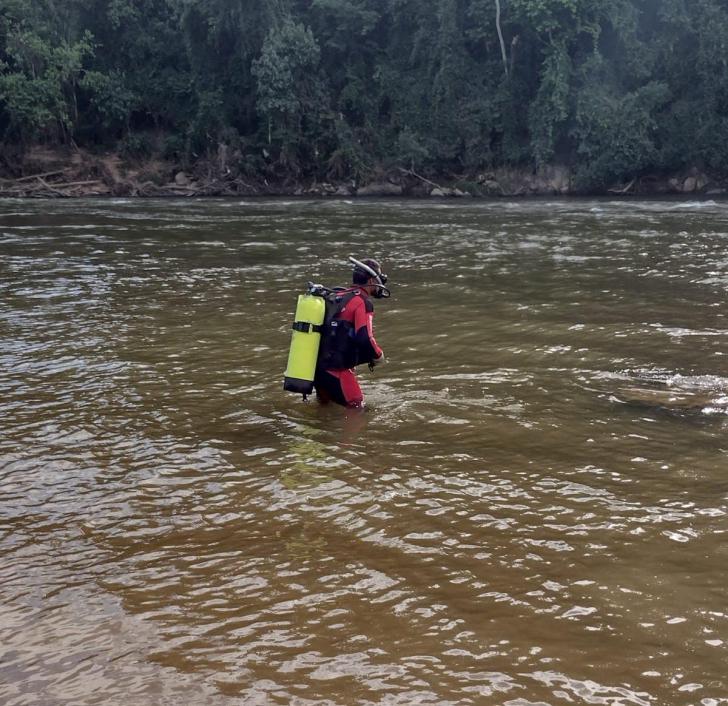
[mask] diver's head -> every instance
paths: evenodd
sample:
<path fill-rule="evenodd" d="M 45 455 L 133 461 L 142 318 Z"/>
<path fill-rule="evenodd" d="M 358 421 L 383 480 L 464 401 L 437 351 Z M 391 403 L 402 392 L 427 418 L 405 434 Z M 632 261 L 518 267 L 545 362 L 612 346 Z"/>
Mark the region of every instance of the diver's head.
<path fill-rule="evenodd" d="M 390 296 L 389 290 L 384 286 L 387 281 L 387 276 L 382 273 L 381 267 L 376 260 L 369 258 L 357 260 L 350 256 L 349 260 L 354 266 L 352 277 L 353 284 L 359 287 L 375 298 L 386 298 Z"/>
<path fill-rule="evenodd" d="M 376 260 L 370 258 L 366 258 L 356 262 L 352 275 L 352 280 L 354 285 L 369 285 L 371 280 L 375 280 L 376 283 L 375 277 L 381 277 L 381 267 Z M 370 271 L 366 270 L 359 265 L 365 265 Z M 372 275 L 371 271 L 372 271 L 377 275 Z"/>

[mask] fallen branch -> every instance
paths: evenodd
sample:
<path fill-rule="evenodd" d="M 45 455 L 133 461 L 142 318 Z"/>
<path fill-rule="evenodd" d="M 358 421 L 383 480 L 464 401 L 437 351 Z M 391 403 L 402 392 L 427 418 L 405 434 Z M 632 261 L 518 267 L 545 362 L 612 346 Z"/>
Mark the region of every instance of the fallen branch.
<path fill-rule="evenodd" d="M 631 190 L 635 183 L 636 179 L 632 179 L 624 188 L 616 189 L 609 189 L 607 193 L 611 193 L 619 195 L 625 195 Z"/>
<path fill-rule="evenodd" d="M 37 177 L 45 189 L 50 192 L 58 195 L 62 197 L 67 197 L 68 195 L 49 185 L 43 178 Z"/>
<path fill-rule="evenodd" d="M 440 185 L 425 178 L 419 175 L 412 170 L 407 170 L 398 166 L 399 171 L 403 173 L 414 177 L 419 179 L 424 182 L 436 188 L 443 189 Z"/>
<path fill-rule="evenodd" d="M 34 179 L 43 179 L 47 177 L 54 176 L 59 174 L 63 174 L 69 171 L 71 168 L 65 168 L 67 169 L 53 171 L 49 172 L 20 178 L 11 180 L 12 183 L 19 183 L 33 180 Z"/>
<path fill-rule="evenodd" d="M 508 194 L 500 183 L 500 182 L 495 179 L 488 179 L 481 184 L 486 187 L 489 194 L 490 192 L 491 185 L 495 185 L 500 191 L 503 196 L 519 195 L 517 194 Z"/>
<path fill-rule="evenodd" d="M 81 186 L 94 185 L 103 184 L 102 180 L 86 180 L 88 181 L 67 182 L 69 183 L 64 182 L 56 184 L 57 183 L 52 184 L 51 187 L 64 188 L 69 188 Z"/>
<path fill-rule="evenodd" d="M 240 185 L 241 185 L 250 190 L 254 192 L 252 193 L 257 193 L 257 189 L 252 185 L 247 183 L 240 178 L 238 177 L 233 183 L 236 187 Z"/>
<path fill-rule="evenodd" d="M 452 177 L 455 180 L 459 182 L 465 181 L 467 178 L 467 174 L 464 174 L 460 175 L 456 174 L 450 170 L 446 170 L 448 175 Z"/>

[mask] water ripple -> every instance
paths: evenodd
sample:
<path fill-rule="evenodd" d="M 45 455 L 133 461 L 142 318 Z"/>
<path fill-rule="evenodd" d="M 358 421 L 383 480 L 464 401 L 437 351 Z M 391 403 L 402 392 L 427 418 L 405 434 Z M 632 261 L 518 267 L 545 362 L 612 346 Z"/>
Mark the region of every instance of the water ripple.
<path fill-rule="evenodd" d="M 728 689 L 724 666 L 728 632 L 725 579 L 728 490 L 723 472 L 728 366 L 723 357 L 724 202 L 486 201 L 464 205 L 376 201 L 211 201 L 142 202 L 127 200 L 37 204 L 14 200 L 0 203 L 0 636 L 0 694 L 8 705 L 62 702 L 305 704 L 365 704 L 720 703 Z M 333 284 L 346 276 L 345 255 L 368 252 L 384 259 L 396 285 L 393 300 L 376 304 L 376 332 L 390 362 L 361 378 L 371 410 L 363 415 L 301 402 L 280 390 L 295 296 L 309 278 Z"/>

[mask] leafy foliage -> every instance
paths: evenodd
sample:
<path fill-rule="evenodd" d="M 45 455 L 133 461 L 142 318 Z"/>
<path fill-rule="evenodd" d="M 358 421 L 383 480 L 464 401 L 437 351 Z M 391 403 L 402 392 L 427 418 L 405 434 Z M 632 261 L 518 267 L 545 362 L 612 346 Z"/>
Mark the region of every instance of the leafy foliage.
<path fill-rule="evenodd" d="M 92 36 L 85 30 L 75 42 L 67 40 L 49 24 L 40 24 L 41 32 L 33 32 L 24 17 L 31 14 L 31 7 L 15 0 L 3 8 L 1 28 L 3 53 L 0 59 L 0 102 L 5 112 L 6 131 L 19 140 L 27 140 L 31 135 L 61 132 L 63 136 L 73 132 L 74 123 L 77 119 L 76 91 L 84 58 L 93 53 Z"/>
<path fill-rule="evenodd" d="M 310 174 L 324 178 L 359 178 L 380 166 L 398 164 L 424 172 L 476 173 L 502 164 L 534 168 L 558 162 L 574 166 L 580 185 L 593 188 L 655 172 L 699 166 L 728 177 L 728 4 L 719 0 L 500 0 L 500 23 L 506 53 L 502 54 L 494 0 L 155 0 L 0 0 L 0 138 L 8 144 L 56 143 L 115 144 L 131 156 L 157 149 L 180 162 L 225 148 L 236 170 Z"/>

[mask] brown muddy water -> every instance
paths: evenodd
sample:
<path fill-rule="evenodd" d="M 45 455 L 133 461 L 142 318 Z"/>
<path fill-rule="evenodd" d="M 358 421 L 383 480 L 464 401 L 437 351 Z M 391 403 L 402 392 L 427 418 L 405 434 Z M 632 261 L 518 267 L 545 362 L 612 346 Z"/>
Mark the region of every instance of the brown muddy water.
<path fill-rule="evenodd" d="M 728 416 L 728 321 L 728 204 L 711 202 L 587 201 L 408 202 L 400 201 L 120 201 L 0 202 L 0 702 L 5 706 L 48 704 L 342 705 L 477 704 L 728 704 Z M 392 299 L 376 303 L 375 332 L 390 361 L 360 376 L 369 407 L 365 415 L 307 402 L 281 389 L 296 296 L 309 279 L 332 285 L 347 280 L 347 255 L 378 257 L 391 278 Z M 695 391 L 700 403 L 683 404 Z"/>

